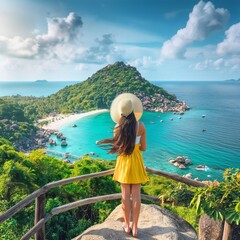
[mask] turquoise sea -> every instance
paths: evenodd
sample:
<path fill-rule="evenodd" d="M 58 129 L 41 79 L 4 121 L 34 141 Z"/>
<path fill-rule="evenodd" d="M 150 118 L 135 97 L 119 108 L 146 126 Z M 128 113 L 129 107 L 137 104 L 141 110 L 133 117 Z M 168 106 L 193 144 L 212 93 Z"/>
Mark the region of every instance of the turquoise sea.
<path fill-rule="evenodd" d="M 176 94 L 179 99 L 184 100 L 190 105 L 192 109 L 184 114 L 181 119 L 172 113 L 158 113 L 144 112 L 143 116 L 141 120 L 145 123 L 147 131 L 147 151 L 143 153 L 146 166 L 164 171 L 175 173 L 182 175 L 186 174 L 190 172 L 201 180 L 206 179 L 221 179 L 222 174 L 226 168 L 233 167 L 235 168 L 240 167 L 240 126 L 239 122 L 240 114 L 240 84 L 236 83 L 224 82 L 154 82 L 153 83 L 166 89 L 168 92 Z M 100 158 L 109 159 L 115 159 L 117 156 L 110 155 L 96 145 L 96 141 L 107 137 L 111 137 L 114 124 L 111 120 L 108 112 L 106 113 L 90 116 L 64 126 L 59 130 L 67 137 L 68 147 L 62 147 L 59 145 L 47 149 L 62 152 L 68 152 L 74 155 L 80 156 L 93 152 Z M 188 156 L 191 160 L 194 163 L 185 170 L 181 170 L 173 166 L 167 161 L 169 157 L 176 157 L 180 155 Z M 206 171 L 198 171 L 194 168 L 199 164 L 205 164 L 210 168 Z M 58 83 L 55 83 L 55 91 L 53 86 L 51 94 L 57 91 Z M 2 95 L 2 89 L 0 84 L 0 95 Z M 28 93 L 32 92 L 30 87 Z M 203 119 L 202 115 L 207 115 Z M 73 128 L 74 123 L 77 127 Z"/>
<path fill-rule="evenodd" d="M 3 96 L 7 96 L 16 95 L 18 94 L 24 96 L 28 96 L 45 97 L 58 91 L 68 85 L 71 85 L 77 83 L 76 81 L 71 81 L 67 82 L 63 81 L 59 81 L 39 82 L 29 82 L 9 81 L 0 81 L 0 97 Z"/>

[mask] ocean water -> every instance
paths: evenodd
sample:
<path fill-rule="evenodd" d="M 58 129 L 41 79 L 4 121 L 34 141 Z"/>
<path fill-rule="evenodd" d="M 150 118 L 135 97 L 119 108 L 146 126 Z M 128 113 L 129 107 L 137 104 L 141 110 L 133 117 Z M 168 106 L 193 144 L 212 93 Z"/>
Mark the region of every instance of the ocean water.
<path fill-rule="evenodd" d="M 0 80 L 0 97 L 3 96 L 10 96 L 20 94 L 18 95 L 27 96 L 45 97 L 58 91 L 68 85 L 72 85 L 78 82 L 70 81 L 71 82 L 60 81 L 52 82 L 54 81 L 44 82 L 6 82 L 8 81 L 1 82 Z"/>
<path fill-rule="evenodd" d="M 149 167 L 182 175 L 190 173 L 202 180 L 207 180 L 221 179 L 223 173 L 226 168 L 234 167 L 235 168 L 240 167 L 240 126 L 239 122 L 240 114 L 240 84 L 223 82 L 154 82 L 155 85 L 161 86 L 168 91 L 177 95 L 179 99 L 184 100 L 190 105 L 192 109 L 184 114 L 181 119 L 172 113 L 160 113 L 144 112 L 142 120 L 145 124 L 147 131 L 147 151 L 143 153 L 145 165 Z M 58 146 L 50 147 L 47 149 L 62 152 L 68 152 L 75 155 L 80 156 L 94 152 L 98 158 L 109 159 L 116 159 L 116 155 L 110 155 L 104 150 L 95 144 L 96 140 L 111 137 L 114 124 L 110 118 L 109 112 L 87 117 L 74 122 L 78 126 L 73 129 L 73 123 L 64 126 L 59 130 L 67 137 L 68 147 L 61 147 L 59 142 Z M 187 156 L 191 159 L 193 164 L 184 170 L 178 169 L 168 162 L 168 157 Z M 206 164 L 209 168 L 205 171 L 198 171 L 195 169 L 198 164 Z M 202 115 L 206 116 L 204 119 Z"/>
<path fill-rule="evenodd" d="M 240 168 L 240 126 L 239 122 L 240 114 L 240 84 L 228 82 L 152 82 L 161 87 L 174 94 L 180 99 L 185 100 L 192 109 L 184 114 L 181 119 L 172 113 L 158 113 L 144 112 L 142 119 L 147 129 L 147 151 L 143 153 L 145 165 L 152 168 L 183 175 L 191 172 L 193 177 L 197 177 L 202 180 L 207 179 L 211 180 L 220 179 L 225 169 L 231 167 Z M 63 152 L 68 152 L 74 155 L 80 156 L 94 152 L 96 157 L 106 159 L 115 159 L 116 155 L 110 155 L 104 150 L 98 147 L 95 143 L 98 140 L 112 136 L 112 129 L 114 125 L 108 112 L 87 117 L 66 125 L 60 129 L 67 138 L 68 147 L 61 147 L 60 143 L 56 146 L 48 146 L 48 150 Z M 56 92 L 67 85 L 73 84 L 76 82 L 52 82 L 42 83 L 28 82 L 8 83 L 0 82 L 0 96 L 14 95 L 19 94 L 26 96 L 47 96 Z M 180 155 L 187 156 L 191 159 L 193 164 L 185 170 L 181 170 L 173 166 L 167 160 L 171 157 L 175 158 Z M 194 169 L 199 164 L 206 164 L 209 170 L 203 171 L 198 171 Z M 202 115 L 207 115 L 203 119 Z M 73 128 L 74 123 L 77 127 Z"/>

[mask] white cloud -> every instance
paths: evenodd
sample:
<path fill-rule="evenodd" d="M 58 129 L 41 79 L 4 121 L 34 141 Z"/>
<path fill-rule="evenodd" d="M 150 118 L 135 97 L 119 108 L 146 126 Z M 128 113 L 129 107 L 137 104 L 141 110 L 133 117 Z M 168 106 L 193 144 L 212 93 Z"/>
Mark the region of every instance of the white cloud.
<path fill-rule="evenodd" d="M 239 73 L 240 65 L 240 58 L 236 56 L 235 56 L 230 59 L 225 60 L 224 62 L 224 66 L 229 68 L 233 71 L 238 71 Z"/>
<path fill-rule="evenodd" d="M 217 69 L 221 69 L 224 65 L 224 61 L 225 62 L 223 58 L 219 58 L 221 59 L 217 59 L 217 60 L 213 62 L 213 66 Z"/>
<path fill-rule="evenodd" d="M 143 56 L 143 57 L 128 61 L 128 65 L 129 64 L 137 68 L 146 69 L 151 69 L 155 68 L 158 64 L 157 60 L 152 58 L 151 56 Z"/>
<path fill-rule="evenodd" d="M 75 70 L 79 72 L 83 72 L 84 71 L 89 70 L 89 66 L 87 64 L 79 63 L 81 64 L 78 64 L 75 66 Z"/>
<path fill-rule="evenodd" d="M 223 42 L 219 43 L 216 50 L 217 54 L 221 56 L 232 55 L 239 55 L 240 53 L 240 23 L 239 23 L 232 25 L 225 33 L 226 37 Z"/>
<path fill-rule="evenodd" d="M 213 61 L 210 59 L 209 60 L 205 60 L 201 62 L 196 63 L 194 67 L 195 71 L 196 70 L 202 71 L 207 69 L 211 66 Z"/>
<path fill-rule="evenodd" d="M 214 45 L 204 45 L 206 46 L 196 47 L 189 47 L 186 53 L 185 54 L 186 59 L 190 60 L 205 59 L 209 59 L 213 57 L 213 54 L 215 57 L 216 50 L 216 46 Z"/>
<path fill-rule="evenodd" d="M 228 19 L 229 15 L 228 10 L 221 8 L 215 8 L 211 2 L 206 2 L 201 1 L 196 5 L 195 5 L 192 11 L 189 15 L 189 19 L 187 23 L 185 28 L 181 29 L 169 40 L 165 41 L 161 50 L 161 56 L 164 58 L 184 58 L 186 51 L 188 46 L 195 41 L 200 41 L 206 39 L 207 36 L 214 31 L 221 29 L 226 23 Z"/>
<path fill-rule="evenodd" d="M 108 63 L 117 59 L 120 58 L 119 52 L 117 48 L 113 45 L 115 42 L 112 34 L 103 34 L 101 38 L 99 38 L 95 39 L 94 46 L 88 48 L 82 49 L 77 49 L 76 53 L 72 55 L 72 60 L 77 63 L 94 63 L 99 64 Z"/>
<path fill-rule="evenodd" d="M 39 45 L 35 39 L 29 38 L 24 39 L 20 37 L 14 37 L 9 39 L 5 37 L 1 36 L 0 37 L 0 53 L 11 56 L 22 58 L 30 58 L 36 55 L 37 54 Z"/>
<path fill-rule="evenodd" d="M 43 44 L 49 45 L 48 44 L 66 43 L 78 40 L 79 39 L 80 31 L 79 31 L 83 24 L 81 17 L 75 13 L 71 12 L 66 18 L 49 18 L 47 19 L 48 25 L 48 30 L 47 34 L 43 35 L 39 35 L 36 37 L 39 42 L 40 45 Z"/>
<path fill-rule="evenodd" d="M 240 58 L 236 56 L 235 57 L 229 58 L 228 59 L 220 58 L 216 60 L 211 59 L 207 59 L 203 61 L 197 63 L 192 67 L 196 70 L 201 71 L 208 69 L 209 70 L 214 70 L 214 69 L 219 71 L 223 70 L 232 71 L 238 71 L 240 68 Z"/>
<path fill-rule="evenodd" d="M 35 59 L 43 59 L 47 60 L 54 59 L 67 63 L 80 63 L 103 64 L 112 62 L 118 60 L 122 60 L 121 51 L 114 45 L 115 41 L 112 34 L 104 34 L 99 38 L 95 38 L 95 41 L 91 45 L 87 47 L 89 44 L 86 39 L 84 44 L 82 37 L 81 29 L 83 25 L 82 18 L 75 13 L 71 13 L 65 18 L 47 18 L 47 34 L 37 34 L 38 30 L 34 31 L 32 37 L 28 38 L 23 38 L 18 36 L 11 38 L 0 36 L 0 54 L 5 55 L 10 57 Z"/>
<path fill-rule="evenodd" d="M 0 54 L 16 57 L 23 58 L 40 58 L 44 57 L 51 58 L 57 58 L 62 56 L 67 47 L 68 51 L 74 43 L 75 44 L 79 39 L 80 35 L 80 29 L 83 23 L 82 22 L 81 17 L 74 13 L 70 13 L 66 18 L 54 18 L 48 19 L 48 30 L 47 34 L 39 35 L 29 38 L 24 38 L 17 36 L 10 38 L 0 36 Z"/>

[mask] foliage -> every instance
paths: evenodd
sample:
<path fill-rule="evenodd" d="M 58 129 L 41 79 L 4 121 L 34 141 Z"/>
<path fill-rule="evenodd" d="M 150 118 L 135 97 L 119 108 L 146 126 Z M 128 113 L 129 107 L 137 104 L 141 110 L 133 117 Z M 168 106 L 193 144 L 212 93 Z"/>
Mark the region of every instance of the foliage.
<path fill-rule="evenodd" d="M 176 186 L 176 182 L 172 180 L 159 176 L 157 176 L 149 175 L 149 182 L 146 183 L 142 188 L 143 191 L 148 194 L 154 196 L 158 196 L 166 194 L 170 190 L 175 188 Z"/>
<path fill-rule="evenodd" d="M 33 191 L 50 182 L 62 179 L 98 171 L 102 171 L 113 168 L 115 163 L 111 161 L 94 160 L 86 157 L 78 161 L 74 164 L 68 164 L 54 157 L 45 155 L 43 150 L 33 151 L 28 155 L 16 151 L 12 145 L 5 139 L 0 139 L 0 214 L 8 209 L 23 199 Z M 98 203 L 71 210 L 53 217 L 46 225 L 47 239 L 71 239 L 79 234 L 91 225 L 103 221 L 108 215 L 119 203 L 119 201 L 110 201 L 108 202 Z M 78 182 L 51 189 L 47 194 L 46 211 L 48 212 L 55 207 L 89 197 L 119 192 L 119 186 L 112 180 L 112 176 L 107 176 Z M 0 231 L 1 239 L 14 240 L 19 239 L 33 226 L 34 206 L 34 201 L 21 211 L 0 225 Z"/>
<path fill-rule="evenodd" d="M 2 136 L 13 143 L 14 143 L 15 146 L 19 146 L 23 147 L 34 144 L 32 140 L 32 136 L 36 133 L 36 128 L 31 121 L 25 114 L 23 110 L 23 107 L 16 101 L 12 98 L 5 98 L 4 100 L 0 98 L 0 136 Z"/>
<path fill-rule="evenodd" d="M 27 120 L 26 119 L 24 115 L 24 113 L 19 105 L 15 102 L 7 100 L 0 99 L 0 119 L 6 119 L 10 120 L 23 122 Z"/>
<path fill-rule="evenodd" d="M 189 204 L 193 196 L 193 187 L 189 187 L 188 185 L 176 182 L 176 181 L 165 178 L 165 177 L 149 175 L 150 181 L 143 186 L 141 190 L 149 195 L 155 196 L 160 198 L 161 206 L 170 210 L 178 214 L 182 218 L 188 222 L 194 227 L 197 232 L 198 229 L 198 224 L 199 216 L 191 209 L 189 209 Z"/>
<path fill-rule="evenodd" d="M 163 95 L 165 99 L 172 100 L 176 103 L 178 101 L 176 96 L 170 94 L 160 87 L 156 86 L 152 84 L 142 77 L 135 67 L 126 65 L 122 62 L 116 62 L 115 64 L 109 65 L 98 71 L 86 80 L 82 82 L 73 85 L 67 86 L 55 94 L 53 94 L 45 98 L 43 97 L 39 98 L 33 97 L 22 97 L 19 95 L 1 98 L 5 101 L 8 100 L 22 107 L 25 115 L 31 120 L 35 120 L 48 115 L 53 112 L 64 113 L 69 113 L 87 111 L 95 109 L 109 108 L 112 101 L 118 93 L 129 92 L 136 94 L 143 93 L 151 98 L 155 94 L 159 94 Z M 165 101 L 162 98 L 161 102 Z M 158 103 L 156 101 L 153 105 Z"/>
<path fill-rule="evenodd" d="M 197 190 L 191 203 L 191 206 L 195 209 L 198 214 L 206 213 L 208 216 L 212 217 L 216 220 L 226 220 L 231 223 L 240 224 L 240 169 L 227 169 L 223 176 L 224 181 L 219 183 L 215 183 L 205 188 L 201 188 Z"/>
<path fill-rule="evenodd" d="M 169 204 L 165 204 L 164 207 L 169 210 L 173 212 L 179 216 L 180 217 L 186 220 L 187 222 L 191 224 L 194 229 L 198 232 L 198 228 L 199 218 L 200 218 L 193 209 L 189 208 L 190 207 L 180 206 L 173 206 Z"/>

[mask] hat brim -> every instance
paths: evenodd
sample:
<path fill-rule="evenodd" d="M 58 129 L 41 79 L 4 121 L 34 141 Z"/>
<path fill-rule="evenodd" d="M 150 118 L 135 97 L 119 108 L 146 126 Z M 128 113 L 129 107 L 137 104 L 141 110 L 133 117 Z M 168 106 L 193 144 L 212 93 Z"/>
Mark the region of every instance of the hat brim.
<path fill-rule="evenodd" d="M 138 122 L 143 113 L 143 108 L 141 100 L 133 94 L 129 93 L 124 93 L 119 95 L 118 95 L 113 101 L 110 108 L 110 115 L 112 119 L 115 123 L 118 123 L 121 117 L 121 112 L 119 111 L 119 107 L 118 107 L 120 102 L 124 99 L 131 100 L 133 107 L 133 111 L 136 119 Z"/>

